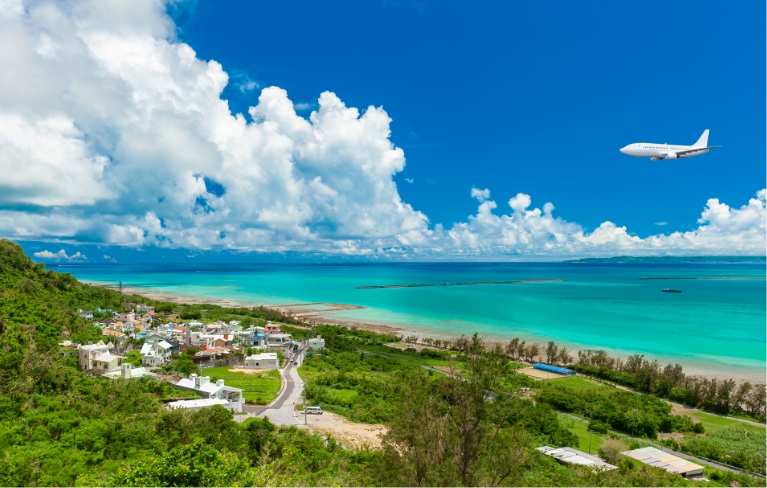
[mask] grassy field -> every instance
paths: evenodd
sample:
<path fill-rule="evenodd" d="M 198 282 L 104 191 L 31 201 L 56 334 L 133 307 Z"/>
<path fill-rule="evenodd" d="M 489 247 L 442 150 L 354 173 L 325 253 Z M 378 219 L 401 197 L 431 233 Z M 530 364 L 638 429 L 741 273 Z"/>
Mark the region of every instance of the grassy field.
<path fill-rule="evenodd" d="M 223 379 L 226 385 L 244 389 L 244 396 L 247 404 L 266 405 L 276 398 L 281 388 L 281 378 L 278 370 L 260 371 L 253 373 L 233 372 L 227 367 L 216 367 L 203 370 L 203 374 L 211 377 L 211 381 L 215 381 L 219 379 Z"/>
<path fill-rule="evenodd" d="M 558 413 L 561 423 L 578 437 L 579 441 L 578 449 L 587 453 L 589 452 L 589 437 L 588 424 L 574 419 L 564 414 Z M 596 432 L 591 432 L 591 453 L 596 455 L 603 441 L 603 435 Z"/>
<path fill-rule="evenodd" d="M 610 388 L 603 384 L 581 376 L 568 376 L 570 377 L 560 378 L 556 380 L 557 385 L 563 385 L 576 391 L 587 390 L 596 390 Z"/>
<path fill-rule="evenodd" d="M 690 412 L 684 414 L 690 416 L 696 421 L 703 423 L 706 432 L 713 432 L 730 427 L 734 427 L 741 428 L 748 431 L 765 433 L 765 428 L 715 415 L 713 415 L 701 412 Z"/>

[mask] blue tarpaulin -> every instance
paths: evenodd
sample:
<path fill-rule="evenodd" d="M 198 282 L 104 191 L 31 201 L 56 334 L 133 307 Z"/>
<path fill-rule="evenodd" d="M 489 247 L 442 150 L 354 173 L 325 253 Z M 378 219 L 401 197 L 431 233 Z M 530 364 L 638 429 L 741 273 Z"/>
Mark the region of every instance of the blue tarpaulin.
<path fill-rule="evenodd" d="M 560 367 L 550 365 L 541 363 L 537 363 L 532 367 L 535 369 L 546 371 L 562 375 L 572 375 L 577 373 L 575 371 Z"/>

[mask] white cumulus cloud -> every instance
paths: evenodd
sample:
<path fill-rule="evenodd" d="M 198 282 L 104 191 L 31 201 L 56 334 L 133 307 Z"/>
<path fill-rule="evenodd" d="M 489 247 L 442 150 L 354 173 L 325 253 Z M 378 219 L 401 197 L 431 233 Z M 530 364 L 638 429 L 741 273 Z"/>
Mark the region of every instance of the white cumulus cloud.
<path fill-rule="evenodd" d="M 71 255 L 69 255 L 62 249 L 55 253 L 47 250 L 39 251 L 32 254 L 36 257 L 46 259 L 56 259 L 54 260 L 64 259 L 70 261 L 87 260 L 86 256 L 78 251 Z"/>
<path fill-rule="evenodd" d="M 0 143 L 0 236 L 122 245 L 270 251 L 304 251 L 398 258 L 528 258 L 621 253 L 764 253 L 764 190 L 742 208 L 733 208 L 715 199 L 709 200 L 696 230 L 641 238 L 629 234 L 626 228 L 607 221 L 591 232 L 554 216 L 551 202 L 533 209 L 531 196 L 520 193 L 510 200 L 505 214 L 490 197 L 490 190 L 473 188 L 470 195 L 480 201 L 476 214 L 448 228 L 430 225 L 428 217 L 401 199 L 393 177 L 405 168 L 405 153 L 390 141 L 390 118 L 382 107 L 350 108 L 333 92 L 323 92 L 316 101 L 294 103 L 283 88 L 263 87 L 247 115 L 233 114 L 221 93 L 232 80 L 217 61 L 200 59 L 191 47 L 175 38 L 175 27 L 162 0 L 75 0 L 58 2 L 46 0 L 6 0 L 0 6 Z M 256 94 L 259 83 L 240 74 L 232 83 L 244 93 Z"/>

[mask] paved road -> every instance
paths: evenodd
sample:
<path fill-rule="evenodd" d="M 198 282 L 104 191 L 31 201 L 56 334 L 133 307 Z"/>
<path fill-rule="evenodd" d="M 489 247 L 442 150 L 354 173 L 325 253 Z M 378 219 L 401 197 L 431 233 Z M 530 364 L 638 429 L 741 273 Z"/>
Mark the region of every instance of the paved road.
<path fill-rule="evenodd" d="M 254 417 L 263 418 L 267 417 L 273 424 L 289 426 L 294 425 L 298 427 L 305 428 L 303 418 L 299 418 L 294 415 L 293 403 L 300 403 L 304 383 L 298 374 L 296 368 L 293 364 L 295 360 L 301 365 L 303 361 L 304 350 L 302 349 L 295 354 L 295 359 L 289 360 L 288 364 L 285 368 L 280 370 L 283 382 L 285 386 L 277 399 L 268 406 L 245 406 L 246 415 L 236 415 L 235 420 L 241 422 L 249 418 Z"/>

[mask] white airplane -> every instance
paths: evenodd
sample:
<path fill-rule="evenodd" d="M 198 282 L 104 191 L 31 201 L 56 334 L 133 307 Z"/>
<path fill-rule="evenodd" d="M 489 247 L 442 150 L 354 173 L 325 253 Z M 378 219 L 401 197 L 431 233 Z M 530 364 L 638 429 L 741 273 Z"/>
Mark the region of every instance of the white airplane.
<path fill-rule="evenodd" d="M 648 157 L 653 161 L 659 161 L 665 159 L 671 159 L 686 158 L 696 156 L 707 153 L 710 149 L 722 147 L 720 146 L 707 146 L 709 131 L 707 128 L 693 146 L 686 146 L 662 144 L 650 143 L 638 143 L 630 144 L 620 149 L 621 153 L 631 156 L 640 157 Z"/>

